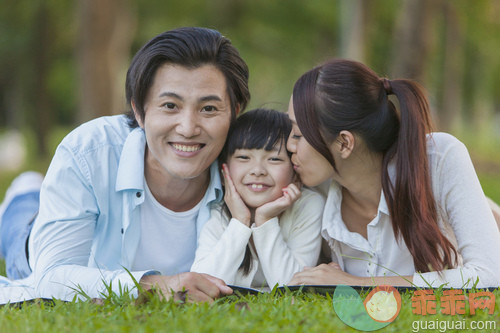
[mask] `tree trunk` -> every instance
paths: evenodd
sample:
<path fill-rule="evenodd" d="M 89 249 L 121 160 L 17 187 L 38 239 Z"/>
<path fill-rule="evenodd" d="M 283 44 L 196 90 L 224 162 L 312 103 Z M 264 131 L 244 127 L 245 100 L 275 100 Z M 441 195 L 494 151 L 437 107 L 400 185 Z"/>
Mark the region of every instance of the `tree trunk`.
<path fill-rule="evenodd" d="M 28 109 L 29 110 L 28 121 L 29 127 L 34 131 L 37 147 L 36 152 L 40 158 L 48 155 L 48 146 L 47 141 L 51 126 L 51 105 L 49 96 L 47 75 L 50 62 L 51 38 L 50 17 L 50 13 L 46 3 L 42 1 L 35 15 L 35 25 L 36 31 L 34 34 L 33 48 L 37 51 L 32 55 L 34 69 L 33 78 L 33 87 L 34 96 L 29 98 Z"/>
<path fill-rule="evenodd" d="M 135 21 L 132 17 L 129 0 L 109 0 L 105 1 L 95 0 L 80 0 L 78 8 L 79 26 L 78 33 L 79 37 L 76 47 L 78 62 L 80 85 L 79 89 L 80 95 L 78 121 L 83 122 L 99 116 L 125 112 L 125 97 L 124 90 L 125 72 L 129 58 L 129 51 L 135 29 Z"/>
<path fill-rule="evenodd" d="M 421 82 L 425 81 L 424 75 L 430 49 L 432 42 L 431 38 L 432 34 L 432 26 L 435 9 L 434 10 L 435 0 L 404 0 L 401 9 L 396 26 L 392 56 L 392 67 L 390 70 L 392 78 L 407 78 L 416 80 Z"/>
<path fill-rule="evenodd" d="M 365 43 L 364 38 L 364 10 L 363 10 L 365 3 L 363 0 L 340 0 L 340 16 L 341 14 L 340 23 L 340 56 L 343 58 L 364 62 L 365 53 L 364 48 Z"/>
<path fill-rule="evenodd" d="M 445 40 L 444 61 L 443 65 L 444 75 L 442 99 L 439 117 L 439 130 L 447 132 L 458 133 L 461 129 L 463 121 L 462 116 L 462 111 L 463 105 L 462 100 L 463 90 L 464 64 L 463 33 L 460 28 L 456 11 L 452 4 L 445 2 L 443 5 L 445 29 Z"/>

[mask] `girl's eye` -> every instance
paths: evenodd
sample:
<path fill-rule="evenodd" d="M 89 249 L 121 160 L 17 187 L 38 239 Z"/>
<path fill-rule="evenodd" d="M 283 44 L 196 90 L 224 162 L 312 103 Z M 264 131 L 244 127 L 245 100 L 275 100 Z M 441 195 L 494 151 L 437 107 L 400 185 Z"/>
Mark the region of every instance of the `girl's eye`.
<path fill-rule="evenodd" d="M 270 161 L 276 162 L 280 162 L 284 160 L 283 159 L 278 157 L 272 157 L 271 156 Z"/>
<path fill-rule="evenodd" d="M 243 160 L 248 160 L 249 158 L 248 156 L 244 155 L 239 155 L 235 156 L 236 159 Z"/>

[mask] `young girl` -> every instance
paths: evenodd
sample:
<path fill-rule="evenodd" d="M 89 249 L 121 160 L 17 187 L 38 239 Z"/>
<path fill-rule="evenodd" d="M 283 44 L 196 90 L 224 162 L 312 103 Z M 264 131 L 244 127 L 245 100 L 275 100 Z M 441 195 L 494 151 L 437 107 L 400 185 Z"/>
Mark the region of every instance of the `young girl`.
<path fill-rule="evenodd" d="M 260 288 L 286 284 L 296 272 L 301 271 L 304 267 L 317 265 L 321 243 L 320 228 L 324 200 L 319 194 L 307 189 L 302 189 L 302 193 L 294 182 L 296 177 L 286 147 L 286 142 L 291 129 L 291 123 L 286 114 L 274 110 L 256 109 L 245 113 L 238 118 L 230 130 L 222 156 L 225 187 L 225 203 L 212 209 L 211 218 L 204 227 L 201 233 L 195 259 L 191 271 L 206 273 L 222 279 L 228 284 Z"/>
<path fill-rule="evenodd" d="M 429 286 L 466 287 L 500 287 L 500 234 L 477 177 L 465 146 L 450 134 L 431 132 L 429 106 L 421 87 L 412 81 L 402 79 L 392 80 L 381 78 L 363 64 L 346 60 L 333 60 L 315 68 L 304 74 L 295 85 L 288 113 L 294 126 L 287 146 L 292 155 L 291 160 L 303 183 L 308 186 L 315 186 L 331 180 L 323 217 L 322 234 L 330 246 L 332 263 L 315 267 L 296 274 L 290 284 L 334 284 L 367 285 L 381 284 Z M 395 106 L 389 97 L 397 99 L 399 108 Z"/>

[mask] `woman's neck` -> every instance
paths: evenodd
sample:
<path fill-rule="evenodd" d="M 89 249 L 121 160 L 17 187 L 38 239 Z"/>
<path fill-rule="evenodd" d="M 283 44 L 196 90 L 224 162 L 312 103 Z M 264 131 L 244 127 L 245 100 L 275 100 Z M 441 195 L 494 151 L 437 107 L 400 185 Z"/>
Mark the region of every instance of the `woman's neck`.
<path fill-rule="evenodd" d="M 344 170 L 338 180 L 342 187 L 342 202 L 341 207 L 343 220 L 350 231 L 359 233 L 367 239 L 366 226 L 371 222 L 378 212 L 382 187 L 381 180 L 382 156 L 372 155 L 363 159 L 359 159 L 347 166 L 343 168 Z"/>

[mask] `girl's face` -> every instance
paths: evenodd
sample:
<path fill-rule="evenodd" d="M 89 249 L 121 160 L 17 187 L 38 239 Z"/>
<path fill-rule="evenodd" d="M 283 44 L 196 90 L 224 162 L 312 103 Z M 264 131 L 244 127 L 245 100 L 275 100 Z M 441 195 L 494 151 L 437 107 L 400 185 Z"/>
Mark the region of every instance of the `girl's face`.
<path fill-rule="evenodd" d="M 264 204 L 275 200 L 283 195 L 282 189 L 294 181 L 294 173 L 290 159 L 285 148 L 277 143 L 270 152 L 263 149 L 236 149 L 234 153 L 228 160 L 229 173 L 237 191 L 247 206 L 251 208 L 256 208 Z"/>
<path fill-rule="evenodd" d="M 329 161 L 309 144 L 302 135 L 296 121 L 293 106 L 293 97 L 289 104 L 288 114 L 292 124 L 292 129 L 287 144 L 287 148 L 292 154 L 291 160 L 293 165 L 294 170 L 298 173 L 303 184 L 311 187 L 316 186 L 331 178 L 334 174 L 334 170 Z"/>

